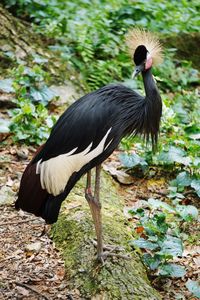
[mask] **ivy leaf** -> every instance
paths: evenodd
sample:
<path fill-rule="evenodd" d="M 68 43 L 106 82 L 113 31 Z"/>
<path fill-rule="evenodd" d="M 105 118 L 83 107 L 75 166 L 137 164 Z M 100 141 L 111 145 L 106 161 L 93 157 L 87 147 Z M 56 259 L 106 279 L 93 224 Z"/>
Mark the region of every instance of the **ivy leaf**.
<path fill-rule="evenodd" d="M 0 80 L 0 90 L 2 90 L 4 92 L 9 93 L 13 93 L 14 91 L 13 86 L 12 88 L 13 80 L 9 78 L 8 79 Z"/>
<path fill-rule="evenodd" d="M 26 114 L 31 114 L 35 112 L 35 106 L 31 103 L 24 103 L 23 107 L 22 108 L 23 113 Z"/>
<path fill-rule="evenodd" d="M 199 140 L 200 138 L 200 133 L 193 133 L 195 134 L 190 134 L 189 137 L 194 140 Z"/>
<path fill-rule="evenodd" d="M 186 172 L 181 172 L 181 174 L 180 172 L 176 178 L 176 182 L 178 186 L 179 185 L 186 187 L 184 186 L 190 186 L 192 180 L 191 179 L 188 173 Z"/>
<path fill-rule="evenodd" d="M 7 119 L 0 118 L 0 133 L 7 133 L 11 130 L 9 128 L 10 124 L 10 120 L 5 120 Z"/>
<path fill-rule="evenodd" d="M 33 58 L 34 56 L 33 62 L 37 63 L 38 64 L 42 64 L 48 62 L 48 59 L 38 55 L 34 55 Z"/>
<path fill-rule="evenodd" d="M 138 155 L 134 153 L 130 155 L 126 154 L 121 154 L 119 157 L 121 162 L 124 166 L 128 168 L 132 168 L 138 165 L 145 166 L 147 166 L 148 165 L 146 161 Z"/>
<path fill-rule="evenodd" d="M 148 201 L 148 203 L 153 209 L 162 208 L 170 212 L 174 213 L 175 211 L 175 209 L 171 206 L 166 203 L 159 200 L 153 199 L 154 198 L 149 198 Z"/>
<path fill-rule="evenodd" d="M 188 282 L 187 280 L 186 286 L 188 289 L 195 297 L 200 298 L 200 286 L 198 282 L 196 281 L 195 281 L 188 279 Z"/>
<path fill-rule="evenodd" d="M 158 244 L 150 242 L 149 241 L 142 238 L 139 238 L 141 239 L 131 241 L 130 244 L 137 247 L 146 249 L 153 250 L 157 248 L 158 248 Z"/>
<path fill-rule="evenodd" d="M 182 267 L 176 264 L 166 264 L 161 266 L 160 266 L 158 270 L 158 274 L 163 276 L 178 277 L 176 278 L 181 277 L 182 277 L 186 274 L 186 270 Z"/>
<path fill-rule="evenodd" d="M 55 93 L 50 89 L 46 86 L 42 87 L 44 88 L 39 89 L 31 88 L 30 90 L 30 94 L 33 99 L 37 102 L 42 102 L 40 103 L 46 104 L 50 101 L 55 97 Z"/>
<path fill-rule="evenodd" d="M 159 255 L 155 255 L 153 256 L 148 253 L 146 253 L 142 256 L 144 257 L 142 258 L 145 264 L 152 270 L 153 270 L 157 269 L 159 265 L 161 262 L 161 257 Z"/>
<path fill-rule="evenodd" d="M 188 165 L 191 163 L 191 158 L 186 156 L 186 155 L 185 151 L 180 148 L 174 146 L 170 146 L 168 151 L 165 150 L 161 152 L 159 156 L 158 155 L 158 159 L 166 163 L 172 163 L 176 162 L 181 164 Z"/>
<path fill-rule="evenodd" d="M 196 158 L 194 158 L 193 162 L 194 166 L 196 166 L 200 165 L 200 158 L 198 157 Z"/>
<path fill-rule="evenodd" d="M 191 187 L 194 188 L 198 196 L 200 197 L 200 180 L 194 179 L 193 179 L 191 183 Z"/>
<path fill-rule="evenodd" d="M 187 221 L 194 220 L 194 219 L 197 220 L 198 218 L 198 210 L 195 206 L 189 205 L 177 205 L 176 208 L 177 213 L 183 218 L 183 220 Z"/>
<path fill-rule="evenodd" d="M 183 250 L 183 245 L 181 239 L 179 238 L 168 235 L 167 235 L 164 241 L 160 244 L 161 250 L 160 252 L 159 250 L 159 254 L 162 254 L 176 256 L 182 256 Z"/>

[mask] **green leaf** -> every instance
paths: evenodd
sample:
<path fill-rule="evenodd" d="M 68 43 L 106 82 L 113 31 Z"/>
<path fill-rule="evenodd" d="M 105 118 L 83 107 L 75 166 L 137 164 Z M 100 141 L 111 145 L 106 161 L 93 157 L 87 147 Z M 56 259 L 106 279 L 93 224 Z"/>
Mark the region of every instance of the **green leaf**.
<path fill-rule="evenodd" d="M 22 108 L 23 113 L 26 114 L 32 114 L 35 110 L 35 106 L 31 103 L 24 103 L 23 107 Z"/>
<path fill-rule="evenodd" d="M 195 220 L 193 219 L 197 220 L 198 218 L 198 210 L 195 206 L 189 205 L 177 205 L 176 208 L 177 213 L 186 221 Z"/>
<path fill-rule="evenodd" d="M 141 239 L 131 241 L 130 244 L 137 247 L 146 249 L 153 250 L 157 248 L 158 248 L 158 244 L 150 242 L 149 241 L 142 238 L 139 238 Z"/>
<path fill-rule="evenodd" d="M 13 80 L 9 78 L 8 79 L 0 80 L 0 90 L 2 90 L 4 92 L 9 93 L 13 93 L 14 91 L 13 86 L 12 88 Z"/>
<path fill-rule="evenodd" d="M 183 250 L 183 245 L 181 239 L 179 238 L 168 235 L 167 235 L 164 241 L 160 244 L 161 250 L 160 252 L 159 250 L 159 254 L 162 254 L 176 256 L 182 256 Z"/>
<path fill-rule="evenodd" d="M 10 124 L 10 121 L 5 119 L 0 118 L 0 133 L 7 133 L 11 130 L 9 128 Z"/>
<path fill-rule="evenodd" d="M 170 212 L 174 213 L 175 211 L 175 209 L 171 206 L 166 203 L 159 200 L 153 199 L 154 198 L 149 198 L 148 201 L 148 203 L 153 209 L 162 208 Z"/>
<path fill-rule="evenodd" d="M 198 196 L 200 197 L 200 180 L 194 179 L 193 179 L 191 183 L 191 187 L 194 188 Z"/>
<path fill-rule="evenodd" d="M 38 64 L 42 64 L 48 62 L 48 59 L 38 55 L 34 55 L 33 63 L 34 62 Z"/>
<path fill-rule="evenodd" d="M 37 102 L 42 102 L 40 103 L 46 104 L 50 101 L 55 97 L 55 93 L 49 88 L 46 86 L 42 87 L 44 88 L 38 89 L 34 89 L 36 88 L 31 87 L 30 92 L 31 97 Z"/>
<path fill-rule="evenodd" d="M 167 264 L 160 266 L 158 270 L 158 274 L 163 276 L 178 277 L 176 278 L 182 277 L 186 274 L 186 270 L 183 267 L 176 264 Z"/>
<path fill-rule="evenodd" d="M 144 210 L 143 208 L 133 208 L 128 211 L 128 212 L 133 215 L 137 214 L 138 215 L 141 217 L 143 217 L 145 215 Z"/>
<path fill-rule="evenodd" d="M 161 257 L 158 255 L 157 254 L 153 256 L 148 253 L 144 253 L 143 257 L 142 258 L 142 259 L 147 266 L 152 270 L 153 270 L 157 269 L 159 265 L 161 262 Z"/>
<path fill-rule="evenodd" d="M 199 140 L 200 138 L 200 133 L 196 133 L 194 134 L 190 134 L 189 137 L 194 140 Z"/>
<path fill-rule="evenodd" d="M 198 157 L 196 158 L 194 158 L 193 163 L 194 166 L 198 166 L 199 165 L 200 167 L 200 158 Z"/>
<path fill-rule="evenodd" d="M 54 121 L 52 117 L 50 115 L 48 118 L 47 116 L 46 123 L 48 127 L 48 128 L 52 128 L 55 122 Z"/>
<path fill-rule="evenodd" d="M 181 172 L 181 174 L 180 172 L 176 178 L 176 181 L 178 185 L 184 186 L 188 186 L 190 185 L 192 180 L 191 179 L 188 173 L 186 172 Z"/>
<path fill-rule="evenodd" d="M 128 168 L 132 168 L 138 165 L 145 166 L 147 166 L 148 165 L 146 161 L 138 155 L 134 153 L 134 154 L 129 155 L 127 154 L 120 154 L 120 156 L 119 157 L 121 162 L 124 166 Z"/>
<path fill-rule="evenodd" d="M 196 281 L 195 281 L 188 279 L 187 284 L 186 282 L 186 286 L 191 293 L 196 297 L 200 299 L 200 286 L 198 282 Z"/>
<path fill-rule="evenodd" d="M 168 151 L 165 150 L 159 154 L 158 159 L 166 163 L 172 163 L 176 162 L 181 164 L 188 165 L 191 163 L 191 158 L 186 156 L 186 152 L 180 148 L 172 146 L 170 146 Z"/>

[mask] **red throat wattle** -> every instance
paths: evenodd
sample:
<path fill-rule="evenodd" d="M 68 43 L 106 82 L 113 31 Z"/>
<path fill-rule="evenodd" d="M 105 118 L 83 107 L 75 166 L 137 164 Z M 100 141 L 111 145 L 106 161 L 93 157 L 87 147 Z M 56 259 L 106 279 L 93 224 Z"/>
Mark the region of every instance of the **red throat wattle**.
<path fill-rule="evenodd" d="M 147 59 L 147 60 L 145 64 L 145 70 L 147 70 L 151 68 L 152 66 L 153 61 L 152 57 L 149 56 Z"/>

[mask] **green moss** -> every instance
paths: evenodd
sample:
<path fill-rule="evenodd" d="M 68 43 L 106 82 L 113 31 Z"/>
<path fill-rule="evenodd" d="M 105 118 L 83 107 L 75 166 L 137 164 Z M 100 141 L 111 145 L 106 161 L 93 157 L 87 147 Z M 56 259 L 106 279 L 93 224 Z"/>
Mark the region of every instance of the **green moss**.
<path fill-rule="evenodd" d="M 101 193 L 103 220 L 104 240 L 106 244 L 121 244 L 126 250 L 126 252 L 131 253 L 131 260 L 127 260 L 115 258 L 108 258 L 103 266 L 96 261 L 96 250 L 92 242 L 95 237 L 94 228 L 89 208 L 84 197 L 84 188 L 85 184 L 83 178 L 70 194 L 67 200 L 63 203 L 62 212 L 57 223 L 53 227 L 52 232 L 52 236 L 57 246 L 61 249 L 65 261 L 66 271 L 66 275 L 70 289 L 78 288 L 83 299 L 154 299 L 160 299 L 158 294 L 150 285 L 144 267 L 141 263 L 139 258 L 129 247 L 128 242 L 131 238 L 124 225 L 123 206 L 123 202 L 117 193 L 114 185 L 111 179 L 102 173 L 102 184 Z"/>

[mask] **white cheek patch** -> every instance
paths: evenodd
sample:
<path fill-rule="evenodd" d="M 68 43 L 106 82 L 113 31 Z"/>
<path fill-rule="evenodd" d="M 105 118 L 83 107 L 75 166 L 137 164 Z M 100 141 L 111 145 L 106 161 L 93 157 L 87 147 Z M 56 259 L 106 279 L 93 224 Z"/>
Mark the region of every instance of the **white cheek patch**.
<path fill-rule="evenodd" d="M 72 154 L 78 149 L 75 148 L 69 152 L 50 159 L 46 161 L 41 162 L 41 160 L 37 162 L 36 170 L 36 174 L 40 174 L 40 180 L 42 188 L 47 190 L 49 194 L 53 194 L 55 196 L 59 195 L 60 193 L 64 191 L 66 185 L 69 179 L 74 172 L 78 172 L 82 167 L 98 156 L 105 150 L 104 148 L 106 140 L 112 128 L 111 127 L 96 148 L 91 151 L 90 150 L 92 147 L 92 143 L 84 150 L 81 152 L 76 154 Z M 110 143 L 109 143 L 106 148 L 107 148 Z"/>

